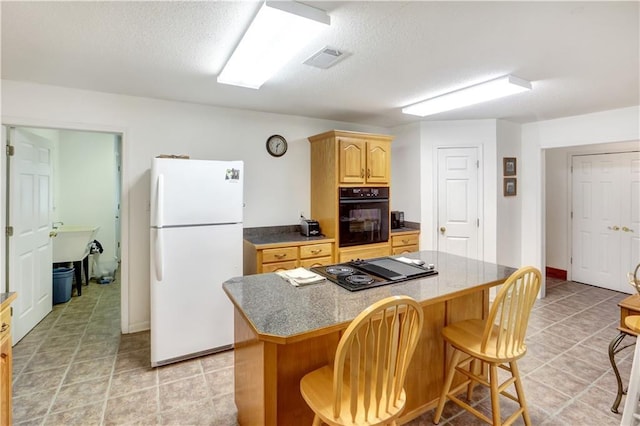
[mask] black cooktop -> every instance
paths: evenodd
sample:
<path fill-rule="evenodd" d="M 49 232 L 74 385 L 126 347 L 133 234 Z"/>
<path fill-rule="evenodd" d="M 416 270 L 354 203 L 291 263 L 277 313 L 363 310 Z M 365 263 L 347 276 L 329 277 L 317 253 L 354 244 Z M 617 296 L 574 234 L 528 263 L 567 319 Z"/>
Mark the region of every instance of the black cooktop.
<path fill-rule="evenodd" d="M 345 263 L 311 268 L 312 271 L 324 276 L 331 281 L 350 291 L 357 291 L 380 286 L 439 274 L 432 265 L 425 265 L 421 260 L 402 258 L 407 260 L 407 262 L 388 257 L 383 257 L 374 259 L 356 260 Z"/>

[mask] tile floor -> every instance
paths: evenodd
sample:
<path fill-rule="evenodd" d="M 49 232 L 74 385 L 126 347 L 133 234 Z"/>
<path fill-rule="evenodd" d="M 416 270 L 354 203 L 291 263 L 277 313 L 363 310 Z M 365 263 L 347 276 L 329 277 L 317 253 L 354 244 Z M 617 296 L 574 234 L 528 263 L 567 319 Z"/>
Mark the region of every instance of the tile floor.
<path fill-rule="evenodd" d="M 128 424 L 151 425 L 163 424 L 182 425 L 236 425 L 233 389 L 233 355 L 231 351 L 154 369 L 149 368 L 149 332 L 120 335 L 120 285 L 117 281 L 106 285 L 92 284 L 84 288 L 82 297 L 73 297 L 69 303 L 54 306 L 54 310 L 14 348 L 14 425 L 121 425 Z M 608 344 L 615 335 L 620 311 L 616 304 L 628 295 L 576 283 L 549 279 L 546 298 L 537 302 L 530 322 L 527 355 L 519 362 L 533 425 L 618 425 L 622 416 L 609 411 L 615 397 L 616 381 L 607 356 Z M 440 425 L 469 425 L 482 424 L 474 417 L 448 402 Z M 618 354 L 618 363 L 625 384 L 630 374 L 632 347 Z M 472 404 L 487 413 L 491 410 L 487 392 L 480 390 L 474 394 Z M 431 425 L 433 410 L 409 423 L 413 425 Z M 501 405 L 506 409 L 511 408 L 508 400 Z M 515 424 L 523 424 L 521 417 Z"/>

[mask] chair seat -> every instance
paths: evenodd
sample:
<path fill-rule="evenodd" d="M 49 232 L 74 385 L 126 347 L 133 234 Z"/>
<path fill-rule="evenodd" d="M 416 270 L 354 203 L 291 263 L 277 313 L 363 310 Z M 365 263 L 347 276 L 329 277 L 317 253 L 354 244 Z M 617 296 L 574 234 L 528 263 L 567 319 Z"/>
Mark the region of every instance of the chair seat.
<path fill-rule="evenodd" d="M 444 338 L 452 345 L 456 348 L 474 357 L 490 363 L 502 363 L 517 360 L 526 354 L 526 345 L 521 351 L 507 355 L 503 353 L 498 354 L 496 351 L 496 336 L 494 332 L 489 340 L 485 351 L 481 351 L 481 346 L 485 325 L 485 320 L 477 319 L 470 319 L 451 324 L 444 328 L 442 333 Z"/>
<path fill-rule="evenodd" d="M 301 392 L 303 397 L 312 410 L 326 423 L 332 425 L 336 424 L 341 425 L 378 425 L 387 424 L 393 419 L 400 415 L 406 401 L 406 395 L 403 388 L 400 399 L 396 407 L 389 407 L 389 412 L 384 414 L 382 418 L 375 415 L 372 407 L 365 422 L 364 410 L 358 410 L 355 421 L 352 421 L 350 410 L 350 389 L 348 381 L 344 381 L 341 404 L 342 403 L 341 414 L 339 418 L 333 418 L 333 411 L 334 396 L 333 391 L 333 370 L 330 366 L 326 366 L 309 373 L 303 377 L 300 383 Z"/>

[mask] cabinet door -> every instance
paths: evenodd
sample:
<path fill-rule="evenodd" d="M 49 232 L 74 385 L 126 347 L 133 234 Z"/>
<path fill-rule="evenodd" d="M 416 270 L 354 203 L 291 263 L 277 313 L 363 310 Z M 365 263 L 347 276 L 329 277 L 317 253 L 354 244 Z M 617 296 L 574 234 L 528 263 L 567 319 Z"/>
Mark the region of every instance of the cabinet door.
<path fill-rule="evenodd" d="M 11 346 L 11 334 L 7 334 L 0 339 L 0 424 L 5 425 L 10 425 L 12 418 L 12 396 L 11 392 L 12 382 L 12 369 Z"/>
<path fill-rule="evenodd" d="M 396 247 L 392 248 L 392 255 L 398 255 L 411 253 L 420 251 L 419 250 L 419 246 L 417 245 L 407 245 L 409 246 L 404 246 Z"/>
<path fill-rule="evenodd" d="M 366 143 L 360 140 L 349 138 L 339 138 L 339 179 L 341 183 L 364 183 L 366 171 L 365 169 L 366 155 Z"/>
<path fill-rule="evenodd" d="M 369 183 L 386 183 L 390 181 L 390 143 L 385 141 L 376 141 L 372 142 L 367 142 L 367 157 L 366 162 L 367 166 L 366 175 L 366 181 Z"/>
<path fill-rule="evenodd" d="M 305 259 L 300 261 L 300 266 L 306 268 L 316 267 L 330 265 L 334 263 L 332 258 L 331 256 L 327 256 L 325 257 L 313 258 Z"/>
<path fill-rule="evenodd" d="M 273 263 L 263 264 L 261 273 L 277 272 L 279 271 L 295 269 L 297 266 L 297 261 L 289 261 L 287 262 L 279 262 Z"/>

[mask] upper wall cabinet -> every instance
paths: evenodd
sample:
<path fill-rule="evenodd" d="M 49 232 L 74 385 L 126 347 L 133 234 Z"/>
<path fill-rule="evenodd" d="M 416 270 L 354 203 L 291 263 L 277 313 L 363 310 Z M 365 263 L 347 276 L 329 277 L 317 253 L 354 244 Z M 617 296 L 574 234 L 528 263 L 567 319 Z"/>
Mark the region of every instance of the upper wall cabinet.
<path fill-rule="evenodd" d="M 350 137 L 338 137 L 339 155 L 339 182 L 346 184 L 360 184 L 367 183 L 384 184 L 390 182 L 390 141 L 368 140 L 362 138 Z"/>

